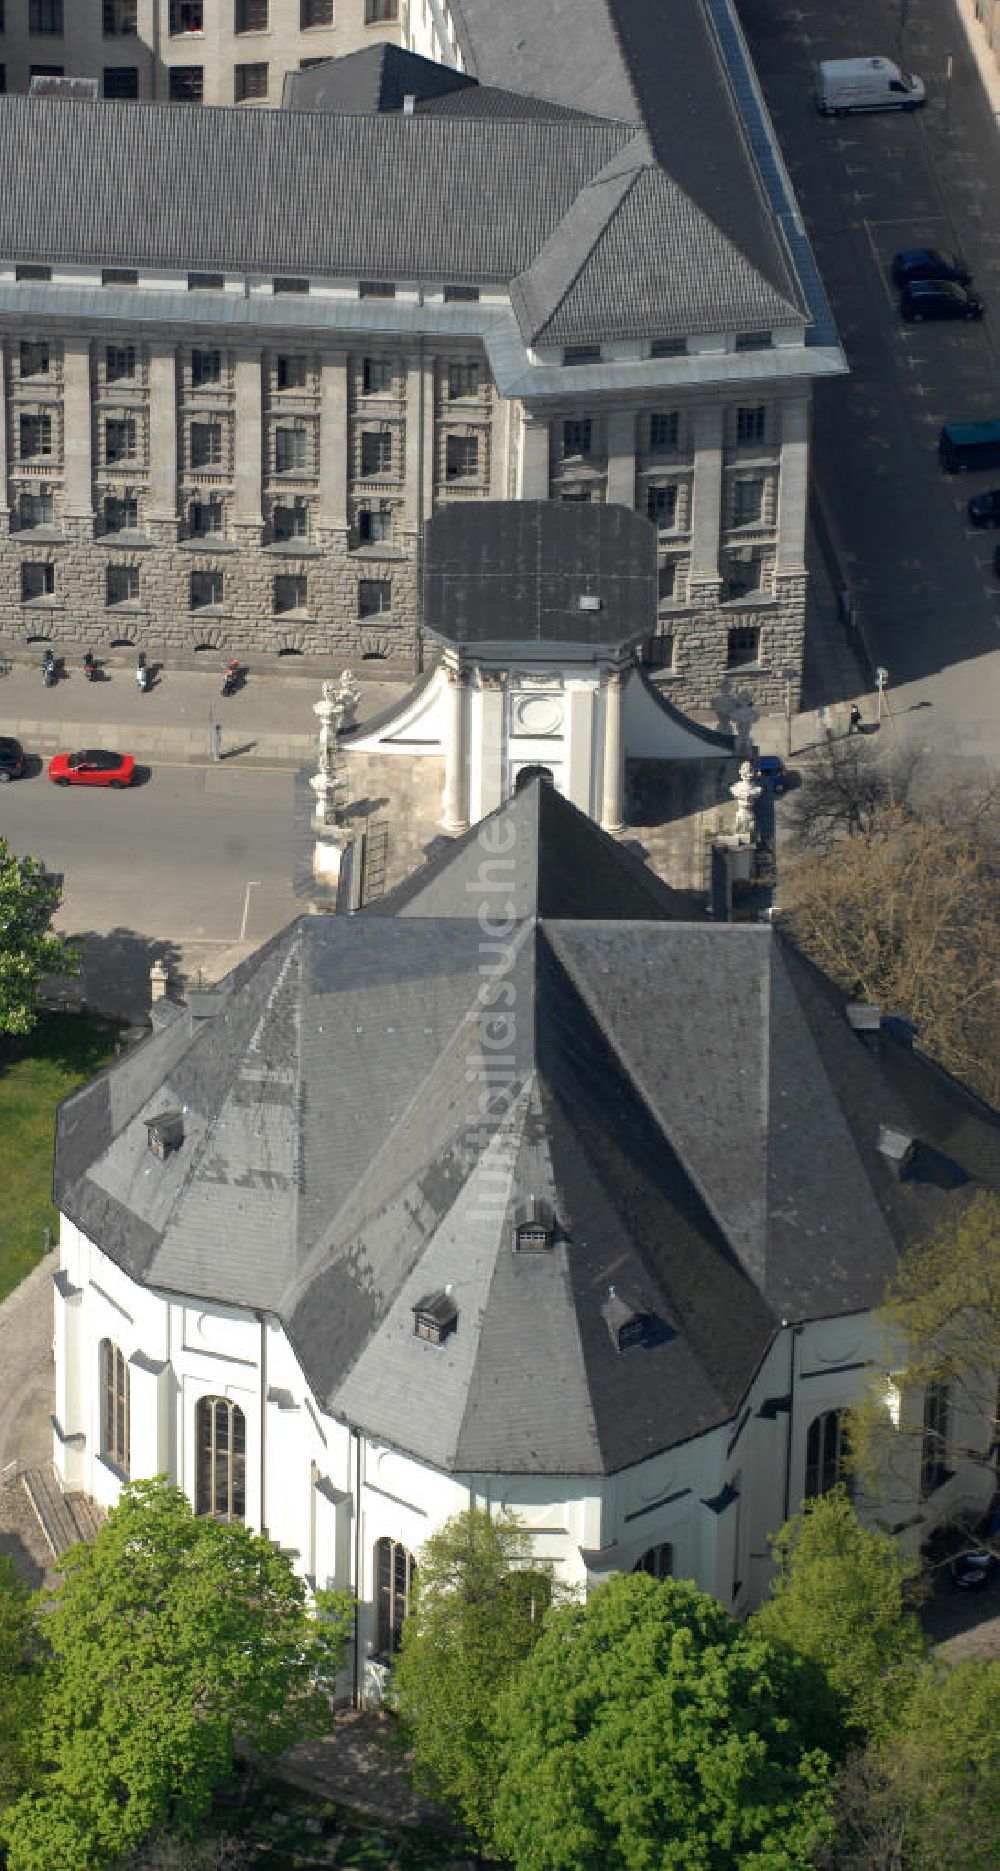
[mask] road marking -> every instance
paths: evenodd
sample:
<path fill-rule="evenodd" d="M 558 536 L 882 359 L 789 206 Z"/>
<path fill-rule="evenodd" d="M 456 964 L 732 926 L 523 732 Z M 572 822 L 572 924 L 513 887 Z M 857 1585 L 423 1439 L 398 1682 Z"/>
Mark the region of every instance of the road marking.
<path fill-rule="evenodd" d="M 245 938 L 249 911 L 250 897 L 250 891 L 255 887 L 261 887 L 260 880 L 249 880 L 246 886 L 242 920 L 238 940 L 242 942 Z"/>

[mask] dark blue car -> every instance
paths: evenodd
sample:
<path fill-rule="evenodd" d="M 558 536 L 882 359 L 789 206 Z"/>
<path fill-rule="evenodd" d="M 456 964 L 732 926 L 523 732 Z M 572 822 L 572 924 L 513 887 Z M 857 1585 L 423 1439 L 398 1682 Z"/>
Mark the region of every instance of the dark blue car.
<path fill-rule="evenodd" d="M 775 796 L 780 796 L 788 790 L 790 782 L 788 772 L 780 756 L 772 753 L 759 756 L 755 770 L 755 778 L 766 783 L 771 789 Z"/>
<path fill-rule="evenodd" d="M 897 289 L 901 289 L 911 282 L 932 280 L 951 281 L 961 285 L 968 285 L 971 276 L 965 265 L 957 256 L 943 254 L 934 248 L 916 248 L 897 252 L 892 263 L 892 280 Z"/>

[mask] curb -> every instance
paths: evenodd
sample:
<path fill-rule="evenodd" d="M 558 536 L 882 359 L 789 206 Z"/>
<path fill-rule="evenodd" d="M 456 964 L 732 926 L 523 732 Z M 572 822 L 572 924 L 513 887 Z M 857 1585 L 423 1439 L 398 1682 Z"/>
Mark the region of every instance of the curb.
<path fill-rule="evenodd" d="M 136 723 L 85 722 L 20 719 L 16 730 L 28 753 L 35 752 L 44 758 L 65 747 L 105 746 L 130 749 L 141 742 L 136 762 L 170 759 L 181 764 L 215 764 L 211 736 L 204 728 L 193 729 L 152 727 L 137 730 Z M 242 763 L 277 765 L 295 769 L 315 761 L 315 741 L 311 736 L 270 732 L 254 733 L 251 727 L 235 733 L 231 727 L 223 734 L 220 758 L 224 763 L 239 757 Z"/>

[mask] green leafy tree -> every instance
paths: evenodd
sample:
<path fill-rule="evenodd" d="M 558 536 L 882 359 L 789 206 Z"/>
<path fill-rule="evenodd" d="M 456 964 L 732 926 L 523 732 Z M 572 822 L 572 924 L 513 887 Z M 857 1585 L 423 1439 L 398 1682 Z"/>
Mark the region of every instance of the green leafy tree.
<path fill-rule="evenodd" d="M 495 1844 L 524 1871 L 802 1871 L 828 1835 L 830 1757 L 843 1744 L 834 1704 L 816 1667 L 770 1644 L 760 1630 L 735 1623 L 716 1601 L 686 1581 L 655 1582 L 644 1574 L 614 1576 L 583 1604 L 556 1608 L 503 1698 Z"/>
<path fill-rule="evenodd" d="M 0 1817 L 11 1871 L 99 1871 L 158 1831 L 193 1834 L 208 1813 L 213 1789 L 231 1768 L 237 1737 L 256 1755 L 273 1755 L 303 1735 L 330 1727 L 334 1678 L 342 1657 L 350 1609 L 343 1597 L 320 1600 L 320 1618 L 311 1617 L 303 1584 L 271 1542 L 239 1525 L 194 1516 L 184 1494 L 160 1480 L 131 1485 L 91 1546 L 78 1546 L 64 1557 L 62 1580 L 37 1628 L 45 1643 L 44 1690 L 36 1737 L 42 1791 L 28 1793 Z"/>
<path fill-rule="evenodd" d="M 751 1620 L 766 1639 L 820 1666 L 841 1702 L 846 1718 L 859 1738 L 885 1732 L 909 1694 L 926 1647 L 919 1624 L 907 1603 L 921 1566 L 901 1553 L 895 1541 L 879 1532 L 862 1527 L 843 1489 L 807 1502 L 802 1513 L 790 1519 L 771 1543 L 778 1570 L 770 1596 Z"/>
<path fill-rule="evenodd" d="M 37 1721 L 39 1686 L 32 1595 L 17 1577 L 9 1556 L 0 1555 L 0 1711 L 0 1811 L 21 1793 L 32 1779 L 34 1733 Z"/>
<path fill-rule="evenodd" d="M 58 881 L 30 856 L 16 857 L 5 839 L 0 838 L 0 1033 L 27 1035 L 35 1024 L 38 996 L 45 975 L 79 973 L 78 951 L 61 938 L 49 933 L 62 896 Z"/>
<path fill-rule="evenodd" d="M 550 1574 L 531 1564 L 531 1541 L 514 1516 L 473 1508 L 451 1519 L 420 1551 L 413 1608 L 407 1620 L 393 1678 L 394 1697 L 413 1751 L 415 1778 L 422 1788 L 453 1810 L 482 1844 L 490 1838 L 496 1778 L 497 1710 L 500 1694 L 538 1638 L 553 1589 Z"/>

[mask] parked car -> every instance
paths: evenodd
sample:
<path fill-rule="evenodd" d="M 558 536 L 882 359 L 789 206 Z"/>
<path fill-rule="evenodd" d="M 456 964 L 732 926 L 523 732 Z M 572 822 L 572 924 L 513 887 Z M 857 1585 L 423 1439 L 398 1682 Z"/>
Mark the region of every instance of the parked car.
<path fill-rule="evenodd" d="M 49 763 L 48 777 L 59 786 L 77 785 L 101 786 L 119 789 L 132 784 L 136 765 L 132 756 L 108 750 L 91 750 L 57 754 Z"/>
<path fill-rule="evenodd" d="M 900 310 L 904 319 L 914 322 L 933 319 L 980 320 L 985 310 L 983 303 L 964 286 L 950 280 L 914 280 L 903 289 L 900 302 Z"/>
<path fill-rule="evenodd" d="M 971 526 L 979 528 L 1000 526 L 1000 488 L 981 492 L 971 497 L 967 503 L 967 517 Z"/>
<path fill-rule="evenodd" d="M 790 776 L 780 756 L 773 754 L 767 754 L 759 756 L 755 769 L 754 777 L 770 786 L 775 796 L 781 796 L 789 789 Z"/>
<path fill-rule="evenodd" d="M 971 275 L 959 256 L 944 254 L 933 248 L 915 248 L 901 251 L 894 256 L 892 263 L 892 280 L 896 288 L 900 290 L 909 283 L 920 280 L 945 280 L 968 286 Z"/>
<path fill-rule="evenodd" d="M 821 61 L 817 66 L 815 94 L 817 107 L 821 114 L 839 116 L 870 110 L 897 109 L 910 112 L 925 102 L 925 85 L 916 74 L 904 74 L 894 62 L 886 57 L 878 55 Z"/>
<path fill-rule="evenodd" d="M 25 763 L 23 749 L 19 741 L 12 737 L 0 736 L 0 784 L 22 777 L 25 769 Z"/>
<path fill-rule="evenodd" d="M 986 1520 L 981 1530 L 982 1545 L 974 1545 L 956 1556 L 951 1563 L 951 1575 L 954 1585 L 960 1590 L 977 1590 L 989 1583 L 998 1563 L 995 1548 L 1000 1535 L 1000 1511 L 994 1511 Z"/>

